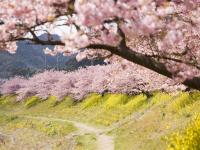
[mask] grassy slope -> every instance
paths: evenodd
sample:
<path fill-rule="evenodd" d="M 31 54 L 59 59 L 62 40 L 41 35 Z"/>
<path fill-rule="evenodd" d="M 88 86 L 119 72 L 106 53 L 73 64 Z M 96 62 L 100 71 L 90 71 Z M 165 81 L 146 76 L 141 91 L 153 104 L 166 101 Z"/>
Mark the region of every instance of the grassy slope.
<path fill-rule="evenodd" d="M 82 103 L 74 104 L 70 98 L 66 97 L 64 101 L 59 103 L 56 101 L 55 97 L 51 97 L 47 100 L 42 102 L 36 98 L 30 98 L 21 103 L 15 103 L 15 96 L 3 97 L 0 100 L 0 133 L 2 132 L 9 135 L 18 135 L 16 142 L 20 145 L 25 145 L 30 147 L 39 146 L 43 146 L 47 143 L 53 143 L 48 146 L 54 147 L 57 149 L 62 149 L 66 148 L 65 136 L 77 129 L 71 124 L 67 123 L 36 121 L 19 117 L 25 115 L 38 116 L 42 116 L 67 119 L 88 123 L 96 126 L 110 128 L 109 134 L 113 136 L 115 141 L 115 149 L 120 150 L 127 149 L 125 150 L 140 149 L 166 149 L 167 145 L 166 138 L 175 132 L 183 129 L 191 120 L 195 114 L 200 114 L 200 101 L 199 94 L 193 95 L 193 99 L 188 93 L 181 93 L 177 96 L 164 93 L 154 93 L 154 97 L 148 98 L 144 95 L 134 96 L 129 96 L 121 94 L 107 94 L 103 96 L 97 94 L 93 94 L 87 97 Z M 94 135 L 84 135 L 76 138 L 77 145 L 75 149 L 94 149 L 95 137 Z M 30 144 L 33 142 L 39 142 L 37 145 Z M 37 134 L 39 138 L 34 138 Z"/>

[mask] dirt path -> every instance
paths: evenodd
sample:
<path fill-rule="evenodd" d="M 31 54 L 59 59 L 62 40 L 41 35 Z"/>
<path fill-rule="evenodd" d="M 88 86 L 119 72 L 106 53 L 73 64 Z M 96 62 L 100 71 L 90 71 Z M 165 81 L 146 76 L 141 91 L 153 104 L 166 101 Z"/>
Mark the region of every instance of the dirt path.
<path fill-rule="evenodd" d="M 97 139 L 98 149 L 101 150 L 114 150 L 114 145 L 113 138 L 110 136 L 103 134 L 99 135 L 98 134 Z"/>
<path fill-rule="evenodd" d="M 137 113 L 133 113 L 133 114 L 126 117 L 118 122 L 117 122 L 106 128 L 101 129 L 99 128 L 94 127 L 84 123 L 82 123 L 75 121 L 64 119 L 48 117 L 42 117 L 36 116 L 38 117 L 30 116 L 23 116 L 21 117 L 32 119 L 46 120 L 50 121 L 67 122 L 72 123 L 78 130 L 78 131 L 73 133 L 68 136 L 68 138 L 70 142 L 68 150 L 74 150 L 76 144 L 75 137 L 78 136 L 90 133 L 95 134 L 97 138 L 97 144 L 98 150 L 114 150 L 114 142 L 112 137 L 107 135 L 106 134 L 106 133 L 122 126 L 128 122 L 132 120 L 138 120 L 142 118 L 146 113 L 147 112 L 148 112 L 152 109 L 147 109 Z"/>
<path fill-rule="evenodd" d="M 14 143 L 14 137 L 11 135 L 5 134 L 1 132 L 0 133 L 0 144 L 4 144 L 8 141 L 12 141 L 10 142 Z"/>
<path fill-rule="evenodd" d="M 75 147 L 76 142 L 75 141 L 75 137 L 78 136 L 86 134 L 95 134 L 97 138 L 97 146 L 98 150 L 114 150 L 114 142 L 112 137 L 105 134 L 108 130 L 109 129 L 100 129 L 86 124 L 75 121 L 68 120 L 64 119 L 55 118 L 43 117 L 25 116 L 21 116 L 21 117 L 30 119 L 45 120 L 51 121 L 66 122 L 72 123 L 78 130 L 78 131 L 73 133 L 68 136 L 68 139 L 70 139 L 69 147 L 68 148 L 69 150 L 73 150 Z"/>

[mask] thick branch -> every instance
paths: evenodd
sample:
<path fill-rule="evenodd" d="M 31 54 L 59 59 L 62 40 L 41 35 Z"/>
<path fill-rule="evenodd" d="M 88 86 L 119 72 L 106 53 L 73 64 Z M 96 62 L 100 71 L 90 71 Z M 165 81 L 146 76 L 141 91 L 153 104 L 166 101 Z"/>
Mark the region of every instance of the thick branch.
<path fill-rule="evenodd" d="M 109 51 L 112 53 L 117 55 L 134 63 L 140 65 L 156 72 L 165 76 L 170 77 L 168 78 L 173 78 L 173 74 L 169 71 L 168 70 L 164 64 L 160 62 L 155 60 L 154 58 L 146 56 L 146 55 L 133 51 L 127 47 L 123 49 L 120 49 L 120 48 L 107 45 L 97 44 L 92 44 L 88 46 L 85 48 L 96 49 L 104 49 Z M 183 84 L 189 87 L 200 90 L 200 78 L 198 77 L 194 77 L 193 79 L 189 79 L 183 82 Z"/>
<path fill-rule="evenodd" d="M 166 56 L 161 55 L 163 56 L 159 55 L 147 55 L 145 56 L 159 59 L 168 60 L 179 63 L 185 64 L 189 66 L 194 67 L 200 70 L 200 66 L 194 63 L 187 61 L 186 61 L 179 59 L 174 58 Z"/>

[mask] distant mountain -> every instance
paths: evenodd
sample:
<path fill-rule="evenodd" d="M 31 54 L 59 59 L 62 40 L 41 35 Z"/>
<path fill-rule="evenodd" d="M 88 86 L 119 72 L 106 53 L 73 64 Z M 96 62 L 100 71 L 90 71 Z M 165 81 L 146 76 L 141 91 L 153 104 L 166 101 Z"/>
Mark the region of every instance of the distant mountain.
<path fill-rule="evenodd" d="M 26 41 L 22 41 L 17 43 L 18 47 L 16 54 L 11 54 L 5 51 L 0 52 L 0 76 L 1 78 L 5 78 L 10 77 L 16 75 L 29 75 L 25 73 L 32 73 L 39 70 L 43 70 L 46 68 L 50 69 L 51 68 L 56 68 L 57 66 L 57 57 L 59 58 L 58 60 L 59 68 L 62 69 L 65 67 L 65 64 L 68 59 L 69 61 L 69 58 L 61 55 L 54 57 L 49 55 L 45 55 L 43 51 L 43 49 L 47 46 L 40 45 L 35 45 L 31 44 Z M 53 48 L 52 46 L 48 46 L 48 47 L 52 49 Z"/>
<path fill-rule="evenodd" d="M 84 60 L 78 63 L 75 58 L 75 55 L 70 57 L 62 56 L 64 55 L 60 54 L 57 56 L 44 55 L 43 49 L 47 47 L 51 49 L 54 47 L 52 46 L 47 46 L 31 44 L 30 42 L 25 41 L 21 41 L 17 43 L 18 47 L 16 54 L 11 54 L 5 51 L 0 51 L 0 78 L 9 78 L 17 75 L 24 76 L 30 76 L 36 72 L 38 72 L 42 71 L 46 69 L 50 69 L 69 70 L 74 70 L 80 67 L 83 67 L 91 65 L 99 64 L 103 64 L 103 60 Z"/>
<path fill-rule="evenodd" d="M 77 62 L 75 56 L 73 56 L 68 59 L 70 60 L 67 60 L 65 64 L 67 65 L 65 66 L 64 70 L 71 71 L 75 70 L 79 68 L 84 68 L 88 66 L 93 66 L 98 64 L 101 65 L 106 65 L 106 64 L 103 59 L 95 59 L 93 60 L 85 59 L 79 62 Z"/>

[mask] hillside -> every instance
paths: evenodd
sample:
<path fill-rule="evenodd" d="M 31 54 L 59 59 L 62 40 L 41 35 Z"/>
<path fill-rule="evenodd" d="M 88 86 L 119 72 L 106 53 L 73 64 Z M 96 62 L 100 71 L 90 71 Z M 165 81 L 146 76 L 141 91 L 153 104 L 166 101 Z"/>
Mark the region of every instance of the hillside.
<path fill-rule="evenodd" d="M 0 53 L 0 69 L 2 70 L 0 73 L 0 77 L 2 78 L 6 78 L 11 77 L 15 75 L 23 75 L 23 71 L 26 76 L 28 74 L 26 73 L 33 73 L 36 71 L 45 69 L 45 56 L 46 58 L 46 68 L 56 68 L 57 58 L 49 55 L 45 55 L 43 51 L 43 48 L 45 48 L 45 46 L 39 45 L 28 44 L 28 42 L 24 41 L 21 42 L 18 42 L 18 46 L 17 53 L 13 54 L 8 53 L 10 52 L 2 51 Z M 59 62 L 60 68 L 64 68 L 66 61 L 70 58 L 68 58 L 61 55 L 59 57 Z M 51 46 L 48 47 L 51 48 Z"/>
<path fill-rule="evenodd" d="M 18 47 L 16 54 L 10 54 L 9 52 L 5 51 L 0 51 L 0 78 L 8 78 L 16 76 L 26 76 L 26 77 L 30 76 L 36 72 L 41 72 L 45 70 L 46 69 L 55 69 L 59 68 L 59 70 L 65 70 L 70 71 L 78 69 L 79 67 L 83 67 L 88 66 L 99 64 L 104 64 L 103 60 L 102 59 L 94 60 L 90 60 L 86 59 L 81 61 L 82 62 L 77 62 L 75 56 L 77 55 L 73 55 L 69 57 L 64 56 L 60 54 L 56 56 L 45 55 L 43 51 L 44 48 L 49 47 L 50 49 L 54 48 L 51 46 L 47 46 L 31 44 L 26 41 L 22 41 L 17 43 Z M 44 34 L 42 37 L 45 36 Z"/>
<path fill-rule="evenodd" d="M 64 0 L 0 0 L 0 150 L 200 150 L 200 0 Z"/>
<path fill-rule="evenodd" d="M 186 92 L 170 93 L 154 92 L 150 98 L 143 94 L 132 96 L 124 94 L 103 94 L 105 95 L 93 94 L 89 95 L 80 102 L 75 102 L 71 97 L 66 97 L 61 101 L 57 101 L 55 97 L 51 95 L 47 100 L 42 100 L 34 96 L 28 98 L 21 102 L 16 102 L 16 96 L 2 96 L 0 99 L 0 145 L 1 149 L 9 150 L 14 148 L 22 150 L 29 149 L 56 149 L 94 150 L 98 149 L 107 150 L 158 150 L 167 149 L 180 150 L 184 148 L 188 150 L 199 150 L 200 130 L 199 126 L 200 120 L 199 116 L 200 112 L 200 96 L 199 92 Z"/>

